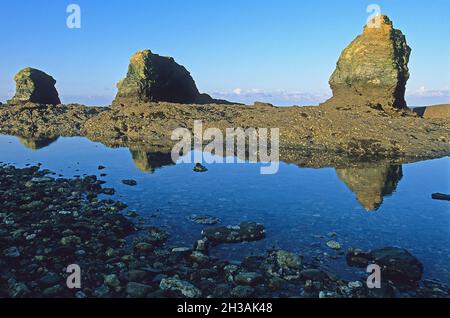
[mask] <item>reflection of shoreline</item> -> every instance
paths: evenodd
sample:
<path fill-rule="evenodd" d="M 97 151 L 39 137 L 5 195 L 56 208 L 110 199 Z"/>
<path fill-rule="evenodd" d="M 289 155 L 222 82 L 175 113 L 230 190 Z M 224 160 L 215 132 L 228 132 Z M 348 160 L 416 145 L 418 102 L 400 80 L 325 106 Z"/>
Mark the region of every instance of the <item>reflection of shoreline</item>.
<path fill-rule="evenodd" d="M 318 168 L 331 166 L 335 168 L 338 178 L 347 185 L 350 190 L 354 192 L 359 203 L 368 211 L 378 209 L 381 205 L 385 196 L 390 195 L 394 192 L 398 183 L 402 177 L 402 166 L 395 161 L 391 162 L 386 161 L 380 162 L 366 162 L 350 161 L 344 156 L 337 157 L 336 154 L 313 155 L 307 151 L 300 150 L 296 151 L 292 149 L 284 152 L 281 148 L 280 153 L 280 161 L 296 164 L 301 167 L 311 167 Z M 110 148 L 125 147 L 129 149 L 133 162 L 138 169 L 143 172 L 152 173 L 157 169 L 166 166 L 174 165 L 171 156 L 171 145 L 167 144 L 154 145 L 140 144 L 129 144 L 123 140 L 112 138 L 108 140 L 95 140 Z M 58 137 L 39 136 L 26 137 L 19 137 L 20 142 L 29 149 L 36 150 L 44 148 L 56 141 Z M 334 162 L 339 162 L 333 166 Z"/>
<path fill-rule="evenodd" d="M 354 168 L 336 169 L 336 173 L 340 180 L 344 182 L 351 191 L 354 192 L 359 203 L 368 211 L 377 210 L 383 202 L 384 197 L 394 193 L 399 182 L 403 176 L 401 165 L 392 165 L 385 164 L 381 165 L 376 165 L 358 168 Z"/>

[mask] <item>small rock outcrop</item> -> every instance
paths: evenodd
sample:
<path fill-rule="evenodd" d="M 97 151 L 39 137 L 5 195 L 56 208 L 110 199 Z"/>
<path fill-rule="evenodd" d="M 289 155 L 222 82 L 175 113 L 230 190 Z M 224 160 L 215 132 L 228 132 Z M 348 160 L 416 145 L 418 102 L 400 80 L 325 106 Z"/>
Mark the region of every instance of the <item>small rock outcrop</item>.
<path fill-rule="evenodd" d="M 263 239 L 265 236 L 265 227 L 261 224 L 254 222 L 241 222 L 241 224 L 236 226 L 223 226 L 217 227 L 207 228 L 202 231 L 202 236 L 210 241 L 214 243 L 237 243 L 247 241 L 255 241 Z"/>
<path fill-rule="evenodd" d="M 450 118 L 450 104 L 442 104 L 438 105 L 434 105 L 426 107 L 418 107 L 413 109 L 414 112 L 420 116 L 424 118 L 431 119 L 445 119 Z"/>
<path fill-rule="evenodd" d="M 348 47 L 344 49 L 338 61 L 337 66 L 329 81 L 330 86 L 333 92 L 333 97 L 324 104 L 336 107 L 357 106 L 369 106 L 380 109 L 387 110 L 394 108 L 401 109 L 407 107 L 404 96 L 407 81 L 409 77 L 408 62 L 411 51 L 402 32 L 394 28 L 390 19 L 383 15 L 378 15 L 364 27 L 363 33 L 355 38 Z"/>
<path fill-rule="evenodd" d="M 61 103 L 58 93 L 55 87 L 56 82 L 54 78 L 42 71 L 33 68 L 27 67 L 16 74 L 14 79 L 16 83 L 16 95 L 7 103 L 11 105 L 17 105 L 24 104 L 29 102 L 33 103 L 57 105 Z"/>
<path fill-rule="evenodd" d="M 422 263 L 414 256 L 406 250 L 398 247 L 387 247 L 370 251 L 364 251 L 357 249 L 349 249 L 346 255 L 346 259 L 349 266 L 361 267 L 365 267 L 369 264 L 376 264 L 381 267 L 382 275 L 386 279 L 390 280 L 399 287 L 403 289 L 407 289 L 416 288 L 422 278 L 424 269 Z"/>
<path fill-rule="evenodd" d="M 143 50 L 134 54 L 131 59 L 126 77 L 117 84 L 118 92 L 112 106 L 123 104 L 153 102 L 194 103 L 199 103 L 203 104 L 213 102 L 213 100 L 208 94 L 200 94 L 193 79 L 184 66 L 180 65 L 171 57 L 164 57 L 153 53 L 149 50 Z"/>

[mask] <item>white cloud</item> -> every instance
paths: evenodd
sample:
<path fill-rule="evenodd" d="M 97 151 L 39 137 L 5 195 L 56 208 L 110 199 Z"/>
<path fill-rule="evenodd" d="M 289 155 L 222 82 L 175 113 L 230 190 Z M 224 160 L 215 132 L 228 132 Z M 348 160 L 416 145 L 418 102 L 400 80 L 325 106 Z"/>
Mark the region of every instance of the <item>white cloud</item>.
<path fill-rule="evenodd" d="M 428 89 L 424 86 L 422 86 L 417 89 L 412 91 L 407 91 L 406 96 L 407 102 L 409 106 L 426 106 L 435 104 L 439 104 L 450 103 L 450 88 L 436 89 Z"/>
<path fill-rule="evenodd" d="M 237 95 L 240 95 L 242 93 L 242 89 L 241 88 L 237 88 L 232 91 L 232 92 Z"/>
<path fill-rule="evenodd" d="M 416 90 L 411 92 L 407 91 L 406 95 L 408 96 L 417 97 L 450 97 L 450 89 L 446 88 L 438 90 L 427 89 L 425 86 L 421 86 Z"/>
<path fill-rule="evenodd" d="M 299 91 L 288 91 L 282 90 L 266 91 L 256 88 L 248 89 L 236 88 L 229 92 L 214 92 L 210 94 L 216 98 L 229 100 L 231 101 L 248 104 L 252 104 L 256 101 L 262 102 L 266 102 L 281 106 L 296 105 L 316 105 L 323 102 L 328 99 L 331 95 L 330 93 L 307 93 Z"/>

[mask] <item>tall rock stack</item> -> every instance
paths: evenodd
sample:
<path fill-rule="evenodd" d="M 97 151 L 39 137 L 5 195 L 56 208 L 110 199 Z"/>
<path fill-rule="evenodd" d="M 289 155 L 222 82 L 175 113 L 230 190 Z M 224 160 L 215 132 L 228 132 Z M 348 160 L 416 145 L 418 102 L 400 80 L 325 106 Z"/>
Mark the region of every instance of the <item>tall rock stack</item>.
<path fill-rule="evenodd" d="M 362 107 L 369 106 L 386 110 L 395 108 L 399 109 L 406 108 L 406 104 L 404 96 L 406 84 L 409 77 L 408 63 L 411 50 L 406 41 L 405 37 L 401 31 L 394 28 L 390 19 L 383 15 L 378 15 L 364 27 L 363 33 L 355 38 L 348 47 L 344 49 L 338 61 L 337 66 L 329 81 L 330 86 L 333 92 L 333 97 L 321 105 L 339 107 Z"/>
<path fill-rule="evenodd" d="M 214 101 L 208 94 L 200 94 L 192 77 L 185 67 L 176 63 L 172 57 L 164 57 L 153 53 L 149 50 L 143 50 L 134 54 L 131 59 L 126 77 L 117 84 L 118 92 L 112 106 L 131 104 L 129 103 L 150 102 L 197 103 L 208 103 Z"/>
<path fill-rule="evenodd" d="M 16 91 L 15 96 L 7 103 L 11 105 L 18 105 L 28 103 L 50 104 L 55 105 L 61 104 L 58 93 L 55 87 L 56 81 L 49 75 L 42 71 L 28 67 L 17 73 L 14 79 L 16 82 Z"/>

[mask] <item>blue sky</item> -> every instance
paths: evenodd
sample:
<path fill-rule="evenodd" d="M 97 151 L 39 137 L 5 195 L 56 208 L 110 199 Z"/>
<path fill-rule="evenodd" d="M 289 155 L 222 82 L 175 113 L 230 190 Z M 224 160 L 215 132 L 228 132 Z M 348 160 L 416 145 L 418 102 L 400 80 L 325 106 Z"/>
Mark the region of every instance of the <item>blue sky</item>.
<path fill-rule="evenodd" d="M 124 0 L 23 0 L 11 1 L 1 0 L 0 5 L 2 24 L 0 31 L 0 100 L 4 101 L 14 94 L 14 74 L 25 66 L 39 68 L 52 75 L 57 81 L 57 87 L 63 103 L 76 102 L 92 105 L 105 105 L 110 103 L 116 92 L 116 84 L 126 73 L 129 59 L 134 52 L 147 48 L 158 54 L 172 56 L 191 72 L 200 90 L 215 96 L 243 102 L 262 100 L 281 105 L 314 104 L 325 100 L 331 93 L 327 83 L 342 49 L 361 31 L 369 15 L 366 11 L 368 5 L 374 3 L 380 6 L 381 12 L 391 17 L 395 26 L 403 31 L 412 50 L 407 98 L 410 105 L 421 105 L 450 102 L 450 1 L 364 0 L 333 1 L 321 0 Z M 66 8 L 73 2 L 81 7 L 81 29 L 68 29 Z"/>

